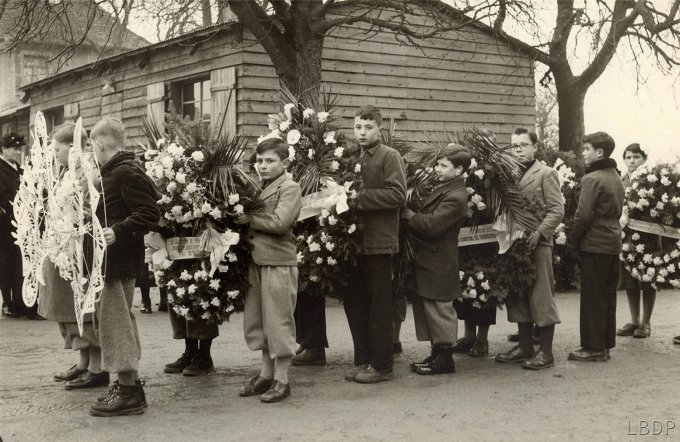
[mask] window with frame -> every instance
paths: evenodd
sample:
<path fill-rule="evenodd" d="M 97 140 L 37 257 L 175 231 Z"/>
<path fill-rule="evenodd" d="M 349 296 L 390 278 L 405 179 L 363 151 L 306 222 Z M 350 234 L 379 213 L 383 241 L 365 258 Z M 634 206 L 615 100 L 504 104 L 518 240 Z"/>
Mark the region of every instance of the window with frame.
<path fill-rule="evenodd" d="M 209 78 L 203 78 L 177 82 L 171 84 L 169 97 L 172 101 L 176 111 L 185 117 L 188 116 L 193 119 L 199 119 L 209 124 L 211 115 L 211 82 Z"/>
<path fill-rule="evenodd" d="M 46 122 L 47 129 L 47 133 L 50 134 L 54 128 L 64 123 L 64 106 L 54 108 L 50 109 L 43 112 Z"/>
<path fill-rule="evenodd" d="M 29 54 L 24 54 L 22 57 L 22 75 L 21 84 L 23 85 L 38 81 L 50 75 L 49 57 L 43 55 Z"/>

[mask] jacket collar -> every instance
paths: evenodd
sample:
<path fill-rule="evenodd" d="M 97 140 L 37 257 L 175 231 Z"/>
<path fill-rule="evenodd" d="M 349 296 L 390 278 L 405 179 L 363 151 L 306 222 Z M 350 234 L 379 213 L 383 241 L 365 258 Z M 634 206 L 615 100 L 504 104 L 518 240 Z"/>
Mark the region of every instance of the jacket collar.
<path fill-rule="evenodd" d="M 611 158 L 606 158 L 604 159 L 598 160 L 592 163 L 586 167 L 585 174 L 591 173 L 595 171 L 600 170 L 611 168 L 616 169 L 617 165 L 615 160 Z"/>
<path fill-rule="evenodd" d="M 435 200 L 445 193 L 451 190 L 454 190 L 465 187 L 465 182 L 464 177 L 460 176 L 440 185 L 434 189 L 430 195 L 423 199 L 422 204 L 424 206 Z"/>
<path fill-rule="evenodd" d="M 19 172 L 20 169 L 19 166 L 14 163 L 12 163 L 5 159 L 4 157 L 0 156 L 0 164 L 1 164 L 10 168 L 16 172 Z"/>
<path fill-rule="evenodd" d="M 134 153 L 125 151 L 120 151 L 111 158 L 105 164 L 101 165 L 101 170 L 100 168 L 102 174 L 106 173 L 113 169 L 120 164 L 130 161 L 135 161 L 135 157 Z"/>
<path fill-rule="evenodd" d="M 371 155 L 372 157 L 378 149 L 379 148 L 381 147 L 381 141 L 379 140 L 374 143 L 374 144 L 367 148 L 363 148 L 362 151 Z"/>
<path fill-rule="evenodd" d="M 532 183 L 535 179 L 534 175 L 541 169 L 542 165 L 539 161 L 535 161 L 524 174 L 520 180 L 519 184 L 522 189 Z"/>
<path fill-rule="evenodd" d="M 284 171 L 280 176 L 268 184 L 262 191 L 260 195 L 260 199 L 263 200 L 274 194 L 277 189 L 285 182 L 289 179 L 288 174 Z"/>

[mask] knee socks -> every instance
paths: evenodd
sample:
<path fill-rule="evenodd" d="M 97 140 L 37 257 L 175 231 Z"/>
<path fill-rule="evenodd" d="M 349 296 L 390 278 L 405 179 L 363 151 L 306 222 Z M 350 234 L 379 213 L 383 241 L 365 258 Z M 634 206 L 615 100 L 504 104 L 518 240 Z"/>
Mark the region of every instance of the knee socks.
<path fill-rule="evenodd" d="M 275 364 L 269 353 L 268 349 L 262 349 L 262 365 L 261 369 L 260 376 L 265 379 L 273 379 L 274 373 Z"/>

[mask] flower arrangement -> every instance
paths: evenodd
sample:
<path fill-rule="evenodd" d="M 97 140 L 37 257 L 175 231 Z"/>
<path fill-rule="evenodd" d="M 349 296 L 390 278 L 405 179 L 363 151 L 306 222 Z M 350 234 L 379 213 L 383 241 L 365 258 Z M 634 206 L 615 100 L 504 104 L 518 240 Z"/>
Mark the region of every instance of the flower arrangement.
<path fill-rule="evenodd" d="M 627 224 L 623 231 L 623 241 L 621 259 L 625 267 L 636 279 L 649 283 L 655 288 L 672 286 L 680 289 L 680 224 L 680 171 L 674 170 L 672 166 L 662 164 L 653 167 L 645 165 L 638 168 L 631 176 L 631 186 L 626 189 L 626 197 L 624 209 L 624 216 Z"/>
<path fill-rule="evenodd" d="M 160 189 L 162 196 L 159 202 L 163 219 L 159 231 L 165 239 L 179 237 L 177 252 L 184 252 L 183 247 L 195 247 L 191 256 L 172 260 L 161 243 L 162 259 L 155 271 L 156 280 L 168 289 L 169 300 L 175 313 L 187 319 L 221 323 L 233 313 L 243 310 L 245 296 L 249 287 L 248 270 L 251 249 L 245 238 L 245 227 L 233 221 L 238 214 L 258 211 L 260 203 L 256 200 L 260 189 L 254 178 L 241 170 L 239 164 L 246 149 L 246 139 L 221 134 L 221 128 L 211 135 L 206 125 L 188 118 L 183 119 L 172 111 L 167 117 L 168 138 L 148 120 L 145 126 L 149 142 L 156 148 L 145 151 L 147 173 Z M 200 245 L 196 247 L 187 237 L 200 237 Z"/>
<path fill-rule="evenodd" d="M 354 201 L 361 186 L 361 166 L 358 161 L 360 152 L 357 147 L 349 144 L 345 136 L 333 126 L 333 108 L 337 102 L 337 97 L 323 92 L 321 104 L 313 96 L 297 97 L 283 88 L 282 112 L 268 115 L 270 133 L 261 137 L 258 142 L 271 137 L 280 138 L 289 144 L 289 164 L 288 172 L 301 187 L 303 196 L 303 206 L 316 206 L 319 210 L 315 218 L 301 220 L 295 228 L 297 241 L 300 289 L 313 293 L 340 295 L 346 283 L 349 267 L 353 266 L 358 252 L 358 237 L 362 224 Z"/>

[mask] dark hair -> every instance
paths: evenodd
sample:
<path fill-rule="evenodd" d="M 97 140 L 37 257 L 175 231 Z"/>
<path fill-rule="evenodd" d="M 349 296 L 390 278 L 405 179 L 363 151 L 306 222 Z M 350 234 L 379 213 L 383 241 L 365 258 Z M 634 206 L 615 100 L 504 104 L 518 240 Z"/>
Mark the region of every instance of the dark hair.
<path fill-rule="evenodd" d="M 361 119 L 367 120 L 371 120 L 375 121 L 378 127 L 382 126 L 382 117 L 380 109 L 372 105 L 365 105 L 360 107 L 355 114 L 355 117 L 359 117 Z"/>
<path fill-rule="evenodd" d="M 594 149 L 602 149 L 604 158 L 609 158 L 614 150 L 615 148 L 615 142 L 612 137 L 605 132 L 596 132 L 591 134 L 585 135 L 582 140 L 583 143 L 588 143 L 592 145 Z"/>
<path fill-rule="evenodd" d="M 517 135 L 527 134 L 534 145 L 538 143 L 538 138 L 535 132 L 531 131 L 530 132 L 527 128 L 521 127 L 519 127 L 515 129 L 513 133 Z"/>
<path fill-rule="evenodd" d="M 25 145 L 24 136 L 15 133 L 11 133 L 5 136 L 0 144 L 0 148 L 5 149 L 13 148 L 14 149 L 19 149 Z"/>
<path fill-rule="evenodd" d="M 279 156 L 280 160 L 286 160 L 289 156 L 289 151 L 288 153 L 289 145 L 284 142 L 280 139 L 276 138 L 269 138 L 259 143 L 256 149 L 256 154 L 262 154 L 266 152 L 272 151 Z"/>
<path fill-rule="evenodd" d="M 645 159 L 647 159 L 647 153 L 640 147 L 639 143 L 633 143 L 628 146 L 625 149 L 623 153 L 623 158 L 625 159 L 626 152 L 630 152 L 635 154 L 639 154 Z"/>
<path fill-rule="evenodd" d="M 67 122 L 57 127 L 51 132 L 50 137 L 51 138 L 61 143 L 66 144 L 72 144 L 74 141 L 75 130 L 76 124 L 72 122 Z M 85 149 L 88 139 L 87 134 L 84 127 L 81 132 L 81 149 Z"/>
<path fill-rule="evenodd" d="M 467 170 L 470 166 L 472 160 L 472 156 L 469 150 L 465 147 L 459 144 L 451 143 L 441 150 L 437 156 L 437 160 L 444 158 L 450 161 L 454 167 L 462 166 L 463 170 Z"/>

